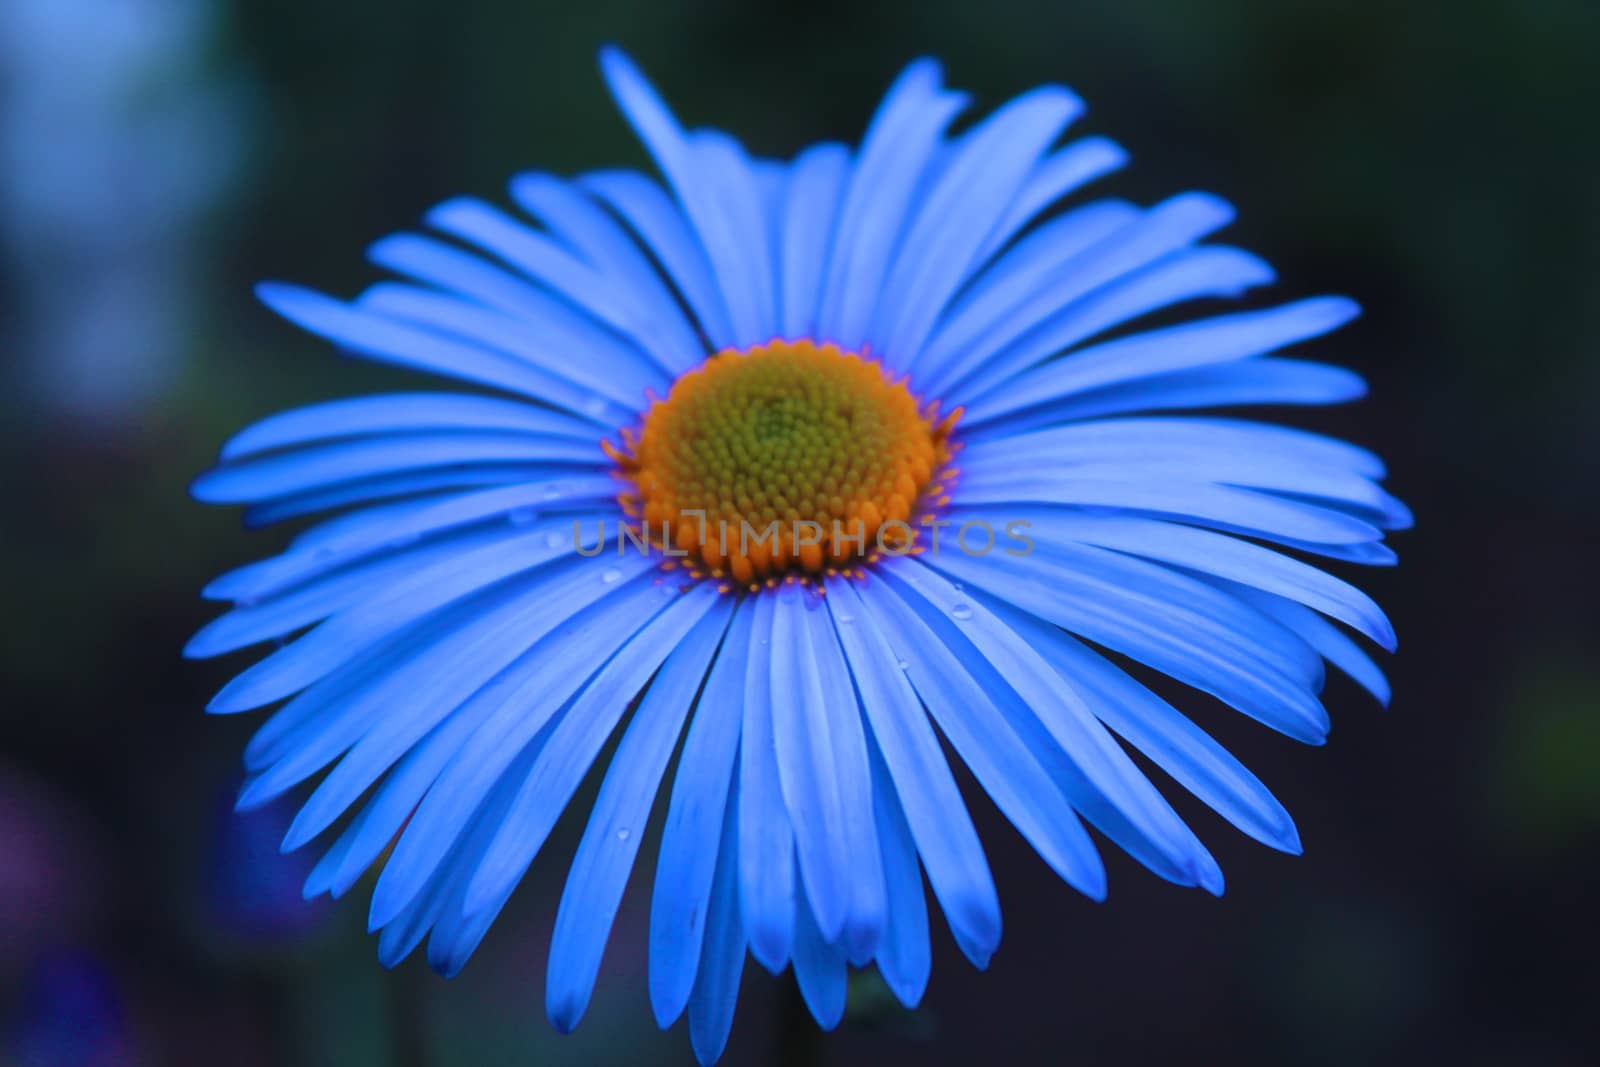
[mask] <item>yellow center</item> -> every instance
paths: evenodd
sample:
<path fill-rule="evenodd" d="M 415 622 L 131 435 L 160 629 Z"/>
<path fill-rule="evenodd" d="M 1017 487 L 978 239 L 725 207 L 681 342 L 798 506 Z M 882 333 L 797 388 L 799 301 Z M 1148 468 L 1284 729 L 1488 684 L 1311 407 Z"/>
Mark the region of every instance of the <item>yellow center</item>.
<path fill-rule="evenodd" d="M 939 501 L 950 452 L 949 435 L 960 411 L 940 421 L 936 405 L 926 407 L 877 363 L 836 347 L 804 341 L 776 341 L 744 350 L 723 350 L 683 376 L 647 412 L 639 433 L 624 432 L 625 449 L 606 447 L 634 488 L 622 497 L 624 508 L 655 544 L 687 553 L 687 562 L 746 585 L 796 568 L 813 574 L 886 551 L 898 554 L 914 550 L 920 514 Z"/>

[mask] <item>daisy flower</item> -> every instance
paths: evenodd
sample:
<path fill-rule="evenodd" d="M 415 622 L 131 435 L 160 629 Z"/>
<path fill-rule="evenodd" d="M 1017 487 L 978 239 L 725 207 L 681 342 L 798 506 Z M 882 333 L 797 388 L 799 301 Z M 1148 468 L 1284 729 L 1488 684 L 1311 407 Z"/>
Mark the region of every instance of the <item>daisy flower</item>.
<path fill-rule="evenodd" d="M 1131 757 L 1132 749 L 1239 829 L 1273 849 L 1301 850 L 1292 819 L 1256 777 L 1149 683 L 1161 674 L 1307 744 L 1326 739 L 1325 661 L 1387 702 L 1385 679 L 1353 634 L 1392 650 L 1392 628 L 1372 599 L 1312 561 L 1392 564 L 1383 532 L 1409 524 L 1376 455 L 1336 439 L 1197 409 L 1341 403 L 1365 391 L 1353 372 L 1280 354 L 1353 318 L 1351 300 L 1324 296 L 1240 310 L 1204 306 L 1274 279 L 1262 259 L 1207 239 L 1234 215 L 1217 196 L 1187 192 L 1149 207 L 1076 193 L 1126 160 L 1106 138 L 1061 139 L 1083 106 L 1066 88 L 1041 87 L 956 130 L 968 102 L 928 59 L 910 64 L 888 91 L 859 146 L 819 143 L 790 160 L 754 158 L 728 133 L 682 127 L 632 61 L 603 51 L 604 78 L 663 179 L 629 170 L 516 176 L 509 210 L 461 197 L 426 214 L 427 230 L 382 238 L 368 258 L 394 275 L 348 301 L 276 282 L 258 289 L 268 307 L 348 353 L 477 387 L 335 400 L 271 416 L 233 437 L 193 492 L 206 503 L 245 505 L 250 526 L 330 512 L 280 553 L 217 578 L 205 595 L 234 605 L 189 643 L 196 658 L 277 643 L 218 693 L 209 710 L 229 714 L 278 705 L 247 746 L 244 809 L 316 780 L 283 843 L 290 850 L 330 835 L 304 890 L 340 896 L 375 869 L 369 920 L 386 966 L 418 949 L 446 976 L 467 963 L 611 739 L 619 736 L 565 882 L 548 959 L 547 1013 L 565 1031 L 584 1015 L 617 908 L 658 800 L 665 811 L 650 903 L 649 998 L 663 1028 L 686 1013 L 694 1052 L 709 1063 L 724 1049 L 747 954 L 775 975 L 789 967 L 820 1026 L 840 1021 L 850 967 L 875 966 L 901 1001 L 918 1004 L 931 968 L 927 887 L 964 955 L 983 968 L 1001 941 L 1001 907 L 951 756 L 1068 885 L 1097 900 L 1107 888 L 1093 829 L 1167 881 L 1222 893 L 1219 864 Z"/>

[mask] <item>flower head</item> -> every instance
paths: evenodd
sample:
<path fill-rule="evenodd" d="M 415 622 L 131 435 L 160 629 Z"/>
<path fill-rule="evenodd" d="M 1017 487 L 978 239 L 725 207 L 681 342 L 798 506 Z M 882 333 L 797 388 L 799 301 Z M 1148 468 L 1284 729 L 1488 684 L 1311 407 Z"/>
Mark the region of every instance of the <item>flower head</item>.
<path fill-rule="evenodd" d="M 429 212 L 430 235 L 385 237 L 369 256 L 396 275 L 348 302 L 283 284 L 259 288 L 269 307 L 351 353 L 482 387 L 337 400 L 273 416 L 236 435 L 194 489 L 202 501 L 245 504 L 252 525 L 337 510 L 275 556 L 218 578 L 205 593 L 235 606 L 193 638 L 188 653 L 206 657 L 273 640 L 286 643 L 224 687 L 210 710 L 236 713 L 282 702 L 247 747 L 246 808 L 320 776 L 284 841 L 297 848 L 347 819 L 310 875 L 306 892 L 340 895 L 376 866 L 370 920 L 386 965 L 426 943 L 430 963 L 453 975 L 478 946 L 611 736 L 621 732 L 555 916 L 546 1008 L 562 1030 L 583 1016 L 620 897 L 659 793 L 668 794 L 651 904 L 650 996 L 663 1027 L 686 1012 L 696 1054 L 713 1061 L 726 1041 L 746 952 L 774 974 L 791 965 L 820 1025 L 840 1020 L 848 968 L 875 965 L 906 1005 L 919 1001 L 930 969 L 926 879 L 962 951 L 981 968 L 1000 944 L 1001 912 L 985 857 L 940 739 L 1063 880 L 1098 900 L 1106 875 L 1086 823 L 1170 882 L 1222 892 L 1220 867 L 1123 748 L 1134 748 L 1245 833 L 1284 852 L 1300 850 L 1293 821 L 1255 776 L 1135 673 L 1162 673 L 1296 739 L 1320 744 L 1329 726 L 1319 694 L 1326 660 L 1387 701 L 1384 676 L 1342 626 L 1392 649 L 1390 624 L 1368 597 L 1307 559 L 1390 564 L 1382 533 L 1410 522 L 1371 452 L 1325 437 L 1194 409 L 1341 402 L 1364 392 L 1354 373 L 1274 354 L 1349 321 L 1356 306 L 1328 296 L 1139 329 L 1147 314 L 1238 294 L 1273 279 L 1261 259 L 1205 240 L 1233 216 L 1217 197 L 1186 193 L 1151 207 L 1071 195 L 1125 160 L 1104 138 L 1057 142 L 1082 106 L 1066 89 L 1039 88 L 952 135 L 966 101 L 928 60 L 912 64 L 892 86 L 858 149 L 822 143 L 787 161 L 753 158 L 726 133 L 682 129 L 631 61 L 607 50 L 604 75 L 666 181 L 627 171 L 518 176 L 510 194 L 527 219 L 463 198 Z"/>

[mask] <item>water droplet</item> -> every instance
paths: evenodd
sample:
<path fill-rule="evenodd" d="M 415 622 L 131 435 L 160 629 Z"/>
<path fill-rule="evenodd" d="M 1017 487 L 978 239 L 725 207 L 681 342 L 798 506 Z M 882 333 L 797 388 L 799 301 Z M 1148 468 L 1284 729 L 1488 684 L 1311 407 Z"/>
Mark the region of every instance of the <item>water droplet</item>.
<path fill-rule="evenodd" d="M 952 582 L 952 588 L 954 591 L 959 593 L 964 591 L 964 585 L 959 582 Z"/>
<path fill-rule="evenodd" d="M 544 542 L 548 548 L 553 549 L 560 547 L 563 541 L 563 534 L 552 531 L 546 535 Z"/>
<path fill-rule="evenodd" d="M 542 500 L 549 501 L 554 500 L 561 496 L 563 491 L 561 486 L 557 485 L 548 485 L 542 491 L 540 495 Z"/>
<path fill-rule="evenodd" d="M 616 836 L 619 841 L 627 841 L 631 835 L 631 831 L 627 828 L 618 828 L 616 831 Z"/>
<path fill-rule="evenodd" d="M 613 567 L 605 570 L 601 575 L 601 581 L 605 584 L 614 584 L 622 579 L 622 571 L 618 568 Z"/>
<path fill-rule="evenodd" d="M 951 609 L 950 613 L 952 617 L 960 621 L 965 621 L 971 619 L 973 615 L 972 607 L 965 603 L 957 603 Z"/>
<path fill-rule="evenodd" d="M 845 613 L 841 613 L 836 616 L 837 623 L 847 625 L 853 623 L 854 619 L 853 615 Z"/>
<path fill-rule="evenodd" d="M 538 512 L 530 507 L 521 507 L 511 510 L 508 514 L 508 520 L 511 525 L 519 527 L 524 527 L 533 523 L 538 517 Z"/>
<path fill-rule="evenodd" d="M 908 661 L 904 659 L 898 659 L 897 664 L 898 668 L 903 671 L 909 670 L 910 665 Z"/>
<path fill-rule="evenodd" d="M 606 410 L 606 403 L 605 399 L 599 396 L 591 396 L 582 401 L 582 410 L 588 414 L 595 415 L 600 415 Z"/>

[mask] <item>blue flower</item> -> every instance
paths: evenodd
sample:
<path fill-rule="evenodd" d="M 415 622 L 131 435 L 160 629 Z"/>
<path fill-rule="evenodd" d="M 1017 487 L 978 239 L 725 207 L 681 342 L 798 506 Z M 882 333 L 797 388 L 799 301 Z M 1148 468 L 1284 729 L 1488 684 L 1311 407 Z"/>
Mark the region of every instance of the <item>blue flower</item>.
<path fill-rule="evenodd" d="M 1161 673 L 1311 745 L 1325 740 L 1324 660 L 1387 702 L 1385 677 L 1347 630 L 1392 650 L 1391 625 L 1367 595 L 1309 561 L 1393 564 L 1382 532 L 1410 524 L 1373 453 L 1330 438 L 1194 409 L 1347 402 L 1365 391 L 1352 372 L 1277 354 L 1352 319 L 1352 301 L 1324 296 L 1134 330 L 1128 324 L 1181 304 L 1234 297 L 1274 277 L 1255 255 L 1204 241 L 1234 215 L 1218 197 L 1189 192 L 1144 209 L 1119 199 L 1066 200 L 1125 156 L 1098 136 L 1057 143 L 1083 105 L 1065 88 L 1038 88 L 952 135 L 967 101 L 924 59 L 894 82 L 859 147 L 817 144 L 790 161 L 754 158 L 724 132 L 683 129 L 629 59 L 607 50 L 601 62 L 612 92 L 666 180 L 621 170 L 514 178 L 510 196 L 531 221 L 467 197 L 434 208 L 422 233 L 384 237 L 368 256 L 396 275 L 348 302 L 279 283 L 258 290 L 276 312 L 358 356 L 455 379 L 489 392 L 393 394 L 321 403 L 268 418 L 233 437 L 193 491 L 204 502 L 244 505 L 251 526 L 337 509 L 273 557 L 221 576 L 205 593 L 235 606 L 192 639 L 192 657 L 288 641 L 225 686 L 209 710 L 232 714 L 283 702 L 247 746 L 246 808 L 321 775 L 283 843 L 297 849 L 351 815 L 310 876 L 305 892 L 341 894 L 378 865 L 369 921 L 389 966 L 426 941 L 430 964 L 453 975 L 475 950 L 611 736 L 622 733 L 567 878 L 549 957 L 547 1013 L 565 1031 L 585 1013 L 614 914 L 677 747 L 651 901 L 650 998 L 662 1027 L 686 1013 L 696 1055 L 714 1061 L 726 1042 L 746 953 L 774 974 L 791 965 L 821 1026 L 840 1021 L 849 967 L 874 964 L 904 1004 L 919 1002 L 931 965 L 924 874 L 962 952 L 983 968 L 1002 936 L 996 888 L 940 739 L 1065 882 L 1099 900 L 1106 875 L 1087 823 L 1169 882 L 1222 893 L 1219 865 L 1124 750 L 1130 745 L 1242 831 L 1272 848 L 1300 851 L 1293 820 L 1255 776 L 1141 678 Z"/>

